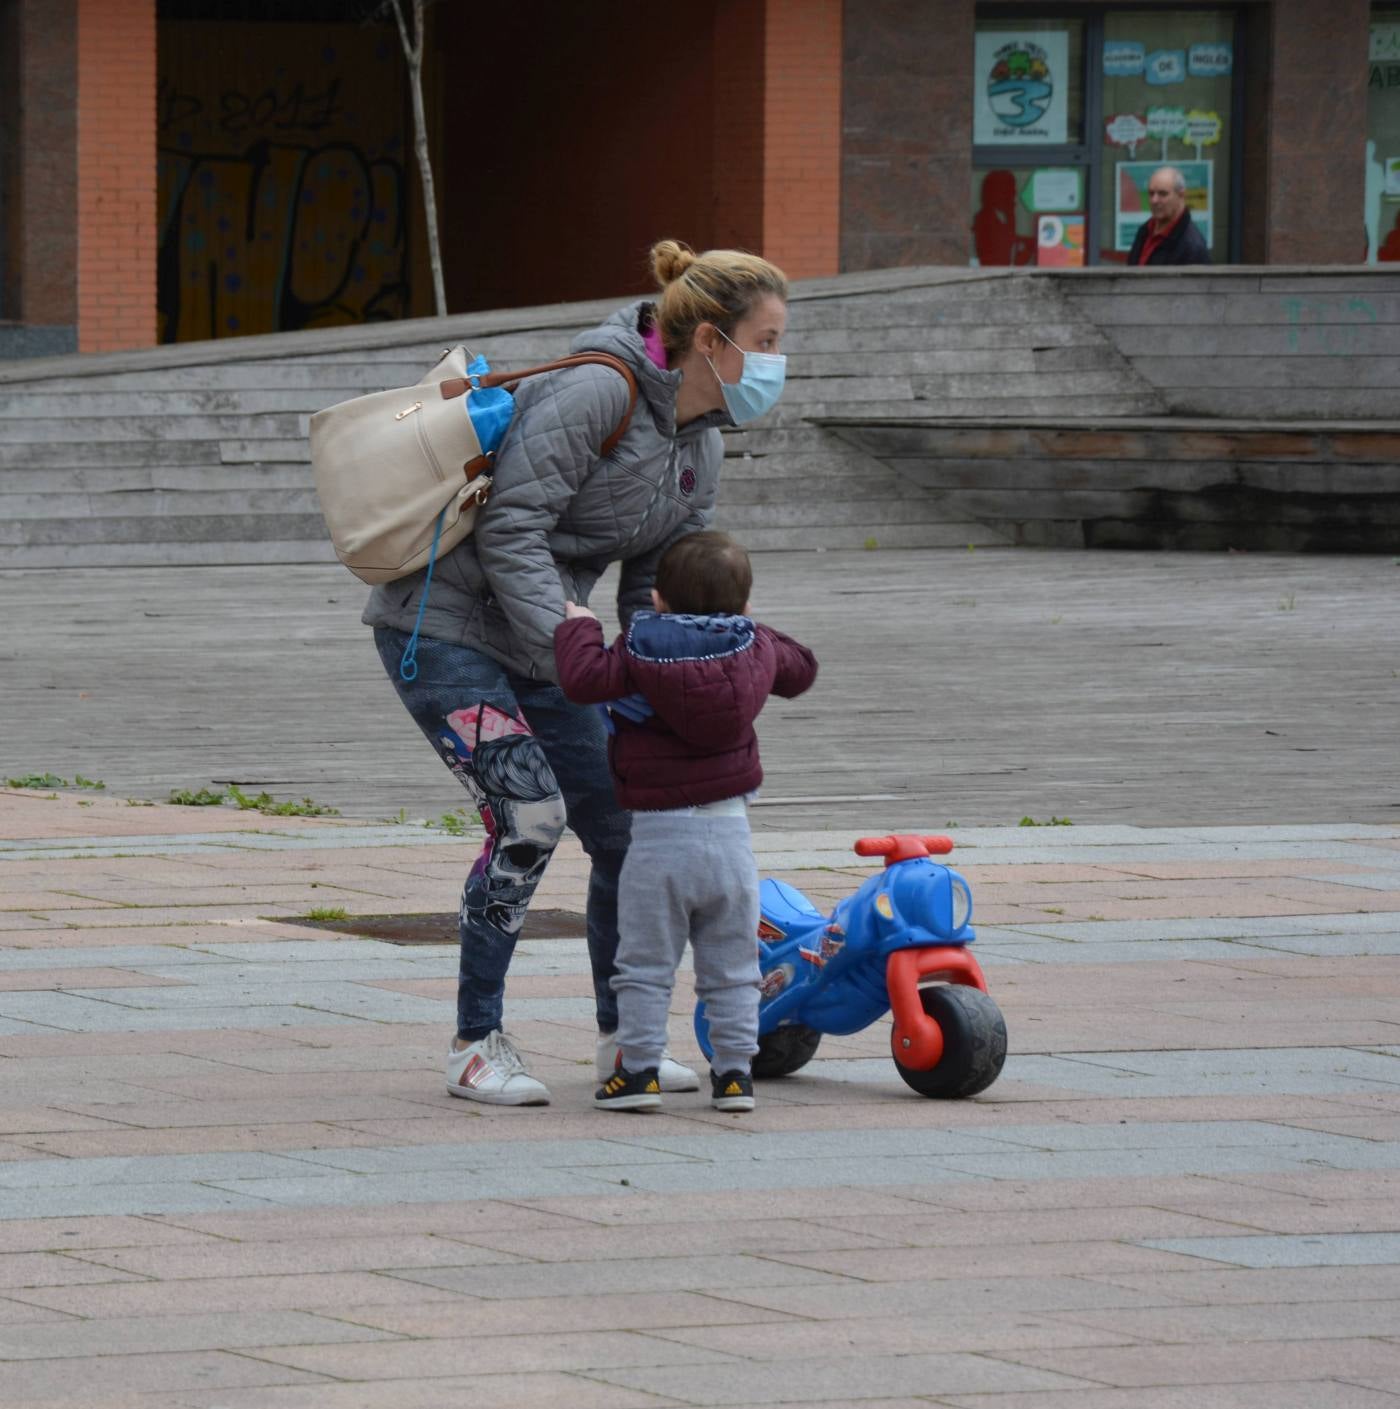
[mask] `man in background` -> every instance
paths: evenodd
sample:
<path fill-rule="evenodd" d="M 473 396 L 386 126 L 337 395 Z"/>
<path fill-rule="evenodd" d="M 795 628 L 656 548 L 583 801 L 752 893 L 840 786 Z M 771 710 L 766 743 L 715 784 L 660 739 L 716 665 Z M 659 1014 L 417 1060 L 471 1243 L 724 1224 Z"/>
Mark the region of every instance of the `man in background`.
<path fill-rule="evenodd" d="M 1163 166 L 1153 173 L 1147 185 L 1151 216 L 1139 229 L 1128 257 L 1129 266 L 1209 265 L 1211 261 L 1203 236 L 1193 223 L 1185 198 L 1185 181 L 1180 171 L 1173 166 Z"/>

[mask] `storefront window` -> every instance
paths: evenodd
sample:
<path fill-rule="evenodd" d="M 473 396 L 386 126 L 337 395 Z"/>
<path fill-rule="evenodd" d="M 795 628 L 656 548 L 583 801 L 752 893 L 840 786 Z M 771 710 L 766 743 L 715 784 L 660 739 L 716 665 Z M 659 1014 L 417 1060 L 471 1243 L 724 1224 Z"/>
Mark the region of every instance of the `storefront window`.
<path fill-rule="evenodd" d="M 1086 189 L 1081 168 L 1085 121 L 1085 20 L 1036 17 L 1020 19 L 978 17 L 974 62 L 974 145 L 977 151 L 972 187 L 971 261 L 985 266 L 1083 262 L 1083 215 Z"/>
<path fill-rule="evenodd" d="M 989 7 L 976 22 L 970 244 L 971 263 L 986 265 L 1071 265 L 1126 261 L 1135 236 L 1149 215 L 1147 188 L 1151 173 L 1163 164 L 1178 168 L 1185 181 L 1187 205 L 1216 264 L 1230 260 L 1233 151 L 1237 147 L 1235 9 L 1082 8 L 1082 18 L 1049 19 L 1032 11 L 1011 18 L 1010 6 Z M 1400 49 L 1397 44 L 1390 144 L 1400 159 Z M 1395 211 L 1400 214 L 1400 165 L 1397 160 Z M 1400 36 L 1399 8 L 1392 29 Z"/>
<path fill-rule="evenodd" d="M 1233 19 L 1229 13 L 1206 11 L 1111 11 L 1105 14 L 1102 51 L 1102 129 L 1100 133 L 1098 247 L 1100 260 L 1124 262 L 1138 230 L 1148 217 L 1147 184 L 1153 171 L 1164 164 L 1176 167 L 1185 179 L 1188 209 L 1216 263 L 1228 260 L 1234 58 Z"/>
<path fill-rule="evenodd" d="M 1400 9 L 1374 10 L 1370 27 L 1365 199 L 1368 263 L 1400 262 Z"/>

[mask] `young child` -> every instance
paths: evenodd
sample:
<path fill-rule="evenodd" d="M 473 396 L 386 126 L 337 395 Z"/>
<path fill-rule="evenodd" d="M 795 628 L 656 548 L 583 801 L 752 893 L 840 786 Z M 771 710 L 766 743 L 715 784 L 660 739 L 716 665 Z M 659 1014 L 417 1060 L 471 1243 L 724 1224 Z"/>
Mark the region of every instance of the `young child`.
<path fill-rule="evenodd" d="M 555 635 L 556 661 L 564 693 L 576 703 L 616 703 L 609 759 L 619 803 L 633 811 L 631 843 L 620 875 L 619 941 L 613 985 L 619 1008 L 617 1068 L 594 1095 L 600 1109 L 651 1110 L 661 1107 L 658 1067 L 663 1053 L 675 974 L 687 942 L 692 946 L 697 994 L 706 1004 L 712 1048 L 711 1103 L 717 1110 L 749 1111 L 754 1105 L 750 1065 L 757 1046 L 759 968 L 757 951 L 758 889 L 746 803 L 762 779 L 754 721 L 770 692 L 790 698 L 810 688 L 818 668 L 810 650 L 748 617 L 752 570 L 746 551 L 725 534 L 702 530 L 679 539 L 662 555 L 652 593 L 655 612 L 636 612 L 627 631 L 609 648 L 593 613 L 570 602 Z"/>

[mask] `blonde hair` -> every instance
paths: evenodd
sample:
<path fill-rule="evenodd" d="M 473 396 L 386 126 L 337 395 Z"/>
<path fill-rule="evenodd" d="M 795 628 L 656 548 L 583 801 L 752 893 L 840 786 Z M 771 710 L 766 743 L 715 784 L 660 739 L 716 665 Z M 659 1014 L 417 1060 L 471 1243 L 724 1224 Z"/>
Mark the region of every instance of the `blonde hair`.
<path fill-rule="evenodd" d="M 713 250 L 698 254 L 679 240 L 661 240 L 650 251 L 651 268 L 662 291 L 653 316 L 668 355 L 683 354 L 690 349 L 696 328 L 703 322 L 711 322 L 727 334 L 766 294 L 788 301 L 788 279 L 778 267 L 756 255 L 739 250 Z"/>

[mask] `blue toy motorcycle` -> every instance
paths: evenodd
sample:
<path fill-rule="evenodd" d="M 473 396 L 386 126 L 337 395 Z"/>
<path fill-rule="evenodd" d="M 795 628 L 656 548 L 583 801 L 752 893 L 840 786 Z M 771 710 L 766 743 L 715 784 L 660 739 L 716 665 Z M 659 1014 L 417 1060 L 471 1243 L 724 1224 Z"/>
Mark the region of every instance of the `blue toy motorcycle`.
<path fill-rule="evenodd" d="M 973 940 L 970 889 L 962 876 L 930 858 L 953 850 L 948 837 L 897 835 L 858 839 L 853 849 L 860 856 L 884 856 L 886 866 L 824 916 L 794 887 L 770 877 L 761 881 L 759 939 L 761 982 L 759 1052 L 752 1065 L 755 1078 L 779 1077 L 798 1070 L 814 1056 L 822 1034 L 845 1035 L 859 1032 L 893 1010 L 892 1055 L 899 1076 L 917 1093 L 930 1098 L 962 1098 L 984 1090 L 999 1076 L 1006 1058 L 1007 1036 L 1003 1015 L 988 994 L 981 968 L 966 948 Z M 707 1057 L 712 1055 L 703 1002 L 694 1018 L 697 1042 Z"/>

